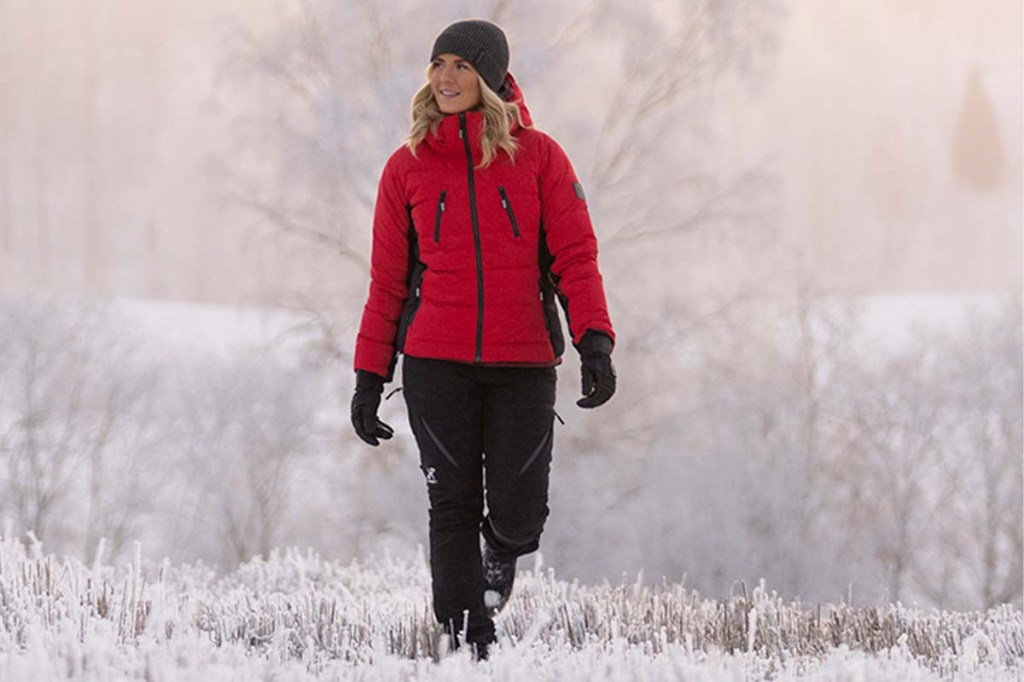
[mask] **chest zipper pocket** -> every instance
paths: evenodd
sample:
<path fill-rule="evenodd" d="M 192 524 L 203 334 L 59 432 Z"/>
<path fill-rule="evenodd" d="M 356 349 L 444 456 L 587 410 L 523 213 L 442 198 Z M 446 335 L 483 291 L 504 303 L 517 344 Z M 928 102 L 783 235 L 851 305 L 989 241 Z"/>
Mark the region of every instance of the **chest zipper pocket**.
<path fill-rule="evenodd" d="M 508 216 L 512 227 L 514 236 L 519 239 L 520 235 L 520 231 L 512 207 L 505 189 L 502 185 L 498 187 L 502 200 L 502 205 Z"/>
<path fill-rule="evenodd" d="M 442 190 L 440 194 L 435 218 L 434 235 L 434 242 L 438 244 L 440 237 L 440 233 L 442 217 L 445 207 L 446 190 Z"/>

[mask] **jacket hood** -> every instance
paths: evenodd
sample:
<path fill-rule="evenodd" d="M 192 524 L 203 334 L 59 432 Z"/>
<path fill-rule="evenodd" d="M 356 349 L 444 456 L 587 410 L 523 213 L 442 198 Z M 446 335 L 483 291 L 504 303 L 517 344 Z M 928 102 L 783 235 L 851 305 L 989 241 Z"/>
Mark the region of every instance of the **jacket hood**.
<path fill-rule="evenodd" d="M 507 73 L 506 77 L 506 81 L 509 91 L 506 96 L 506 100 L 510 102 L 518 105 L 523 126 L 528 127 L 532 127 L 533 123 L 531 115 L 526 105 L 523 93 L 511 73 Z M 513 130 L 517 130 L 519 126 L 515 124 Z"/>
<path fill-rule="evenodd" d="M 424 141 L 440 150 L 451 148 L 463 149 L 463 143 L 460 137 L 460 120 L 464 115 L 474 157 L 479 161 L 480 146 L 479 139 L 483 124 L 483 114 L 478 110 L 473 110 L 458 114 L 451 114 L 444 116 L 435 134 L 428 134 Z M 507 73 L 504 87 L 506 100 L 519 106 L 521 123 L 513 121 L 510 133 L 514 134 L 523 127 L 532 127 L 533 123 L 531 115 L 526 105 L 523 93 L 511 73 Z"/>

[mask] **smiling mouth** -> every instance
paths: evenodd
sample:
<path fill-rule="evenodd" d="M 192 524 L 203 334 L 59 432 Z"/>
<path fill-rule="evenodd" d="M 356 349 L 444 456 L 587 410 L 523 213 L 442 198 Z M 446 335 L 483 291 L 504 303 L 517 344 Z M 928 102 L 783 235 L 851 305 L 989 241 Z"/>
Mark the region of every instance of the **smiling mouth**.
<path fill-rule="evenodd" d="M 458 97 L 461 93 L 457 91 L 444 90 L 440 90 L 440 95 L 447 97 Z"/>

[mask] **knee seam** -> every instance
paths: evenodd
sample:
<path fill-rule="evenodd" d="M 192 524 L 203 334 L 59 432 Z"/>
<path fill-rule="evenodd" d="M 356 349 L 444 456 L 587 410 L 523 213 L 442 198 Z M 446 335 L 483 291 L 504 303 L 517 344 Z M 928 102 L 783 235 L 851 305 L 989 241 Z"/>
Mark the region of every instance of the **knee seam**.
<path fill-rule="evenodd" d="M 457 469 L 461 468 L 453 456 L 440 440 L 423 417 L 421 416 L 419 419 L 426 432 L 435 445 L 446 459 Z"/>
<path fill-rule="evenodd" d="M 550 428 L 547 432 L 539 444 L 521 468 L 518 475 L 522 475 L 529 467 L 543 450 L 552 436 L 553 428 Z"/>

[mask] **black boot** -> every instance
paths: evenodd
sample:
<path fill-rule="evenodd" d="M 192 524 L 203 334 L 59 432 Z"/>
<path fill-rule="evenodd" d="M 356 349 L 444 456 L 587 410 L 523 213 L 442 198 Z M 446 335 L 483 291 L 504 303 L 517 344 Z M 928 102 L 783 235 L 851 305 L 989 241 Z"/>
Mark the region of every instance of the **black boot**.
<path fill-rule="evenodd" d="M 468 637 L 463 629 L 465 621 L 450 620 L 442 624 L 442 629 L 448 640 L 448 652 L 454 652 L 462 650 L 463 646 L 467 647 L 475 661 L 486 660 L 489 656 L 490 648 L 496 641 L 493 624 L 488 616 L 485 623 L 476 625 L 470 624 Z"/>
<path fill-rule="evenodd" d="M 485 540 L 482 552 L 482 567 L 484 583 L 484 605 L 489 615 L 493 618 L 502 610 L 509 600 L 514 583 L 516 564 L 516 559 L 506 560 L 499 558 L 489 544 Z"/>
<path fill-rule="evenodd" d="M 472 651 L 474 660 L 481 661 L 487 660 L 489 656 L 490 645 L 494 642 L 485 641 L 472 644 Z"/>

